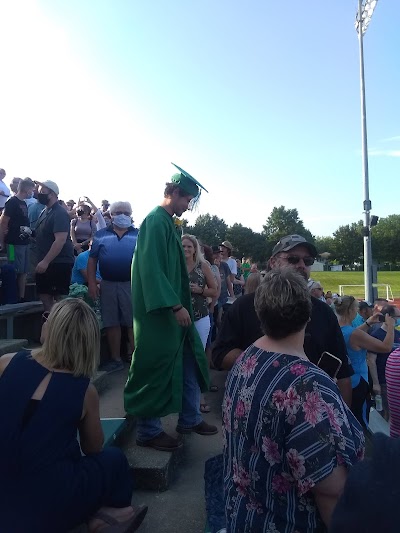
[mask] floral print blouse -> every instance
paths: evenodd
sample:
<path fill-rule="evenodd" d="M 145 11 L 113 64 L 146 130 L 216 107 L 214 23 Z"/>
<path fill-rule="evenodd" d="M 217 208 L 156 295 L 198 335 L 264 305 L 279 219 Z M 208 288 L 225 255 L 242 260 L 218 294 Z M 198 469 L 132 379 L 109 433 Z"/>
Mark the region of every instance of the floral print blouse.
<path fill-rule="evenodd" d="M 224 474 L 225 508 L 228 533 L 313 533 L 326 531 L 310 489 L 329 475 L 337 465 L 345 465 L 349 467 L 364 457 L 364 436 L 360 425 L 345 404 L 336 385 L 327 374 L 310 362 L 290 355 L 267 352 L 252 345 L 239 358 L 228 377 L 223 406 Z"/>

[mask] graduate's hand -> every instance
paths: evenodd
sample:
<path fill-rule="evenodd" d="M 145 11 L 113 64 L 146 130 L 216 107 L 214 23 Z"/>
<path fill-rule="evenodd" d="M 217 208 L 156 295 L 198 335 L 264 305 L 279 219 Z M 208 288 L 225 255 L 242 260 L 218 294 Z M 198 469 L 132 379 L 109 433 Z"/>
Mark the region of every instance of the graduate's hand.
<path fill-rule="evenodd" d="M 192 324 L 191 319 L 189 314 L 186 308 L 182 307 L 179 311 L 175 312 L 174 315 L 179 325 L 183 327 L 188 327 Z"/>

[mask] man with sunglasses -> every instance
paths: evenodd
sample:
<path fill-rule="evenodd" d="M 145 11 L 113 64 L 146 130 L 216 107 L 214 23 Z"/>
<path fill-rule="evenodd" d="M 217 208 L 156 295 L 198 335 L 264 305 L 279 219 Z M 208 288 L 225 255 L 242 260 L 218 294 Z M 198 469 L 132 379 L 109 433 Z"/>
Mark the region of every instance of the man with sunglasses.
<path fill-rule="evenodd" d="M 337 377 L 339 388 L 346 403 L 351 405 L 351 385 L 350 376 L 354 373 L 348 358 L 345 343 L 336 316 L 328 305 L 312 296 L 312 312 L 311 319 L 306 329 L 304 345 L 305 352 L 311 362 L 317 364 L 324 350 L 331 353 L 343 361 Z M 262 336 L 260 325 L 254 306 L 254 294 L 250 294 L 240 297 L 228 310 L 216 340 L 212 355 L 214 366 L 222 370 L 231 370 L 236 360 L 244 350 Z M 275 246 L 268 264 L 268 268 L 293 268 L 308 281 L 311 268 L 317 254 L 315 246 L 300 235 L 290 235 L 282 238 Z"/>

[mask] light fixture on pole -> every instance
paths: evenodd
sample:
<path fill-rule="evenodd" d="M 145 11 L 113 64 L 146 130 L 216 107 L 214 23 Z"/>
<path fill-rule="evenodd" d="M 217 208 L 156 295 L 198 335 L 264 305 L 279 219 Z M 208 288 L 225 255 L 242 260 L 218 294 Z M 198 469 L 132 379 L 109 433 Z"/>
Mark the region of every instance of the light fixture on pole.
<path fill-rule="evenodd" d="M 364 60 L 363 39 L 366 31 L 370 22 L 378 0 L 358 0 L 358 9 L 355 26 L 358 34 L 359 40 L 360 74 L 361 119 L 363 176 L 364 198 L 363 206 L 364 216 L 363 241 L 364 241 L 364 269 L 365 301 L 372 303 L 373 299 L 372 270 L 372 254 L 370 230 L 371 226 L 370 222 L 371 202 L 369 196 L 368 146 L 367 141 L 366 109 L 365 92 Z"/>

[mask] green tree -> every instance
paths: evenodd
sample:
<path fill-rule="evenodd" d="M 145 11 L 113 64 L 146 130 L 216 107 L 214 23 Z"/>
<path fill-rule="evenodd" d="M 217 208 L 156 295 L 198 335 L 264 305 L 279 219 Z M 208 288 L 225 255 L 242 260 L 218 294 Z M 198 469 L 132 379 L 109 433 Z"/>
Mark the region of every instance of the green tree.
<path fill-rule="evenodd" d="M 337 260 L 345 265 L 352 266 L 354 263 L 359 262 L 363 252 L 363 243 L 362 230 L 363 224 L 361 220 L 348 225 L 340 226 L 333 234 L 335 242 L 335 256 Z"/>
<path fill-rule="evenodd" d="M 274 207 L 263 228 L 264 230 L 264 235 L 268 241 L 275 243 L 279 241 L 284 236 L 292 234 L 297 234 L 301 235 L 311 242 L 314 242 L 314 237 L 309 230 L 305 228 L 303 221 L 299 217 L 297 209 L 287 209 L 283 206 L 278 207 Z"/>
<path fill-rule="evenodd" d="M 335 239 L 331 236 L 327 236 L 325 237 L 316 237 L 315 240 L 315 245 L 319 253 L 329 253 L 330 255 L 330 259 L 335 259 L 336 255 L 335 243 Z"/>
<path fill-rule="evenodd" d="M 239 223 L 235 223 L 234 225 L 228 228 L 226 235 L 226 239 L 230 241 L 234 248 L 234 255 L 239 258 L 244 257 L 249 258 L 253 261 L 263 265 L 270 256 L 272 248 L 271 244 L 266 240 L 264 235 L 253 231 L 251 228 L 246 227 Z"/>
<path fill-rule="evenodd" d="M 400 262 L 400 215 L 393 214 L 381 219 L 380 219 L 376 227 L 372 228 L 371 234 L 372 252 L 374 261 L 391 264 Z"/>
<path fill-rule="evenodd" d="M 260 233 L 254 233 L 253 237 L 252 246 L 252 252 L 250 255 L 252 261 L 257 263 L 260 268 L 265 268 L 267 261 L 271 256 L 273 247 L 276 243 L 275 242 L 267 241 L 264 235 Z"/>
<path fill-rule="evenodd" d="M 194 235 L 205 244 L 212 246 L 220 244 L 226 238 L 226 234 L 228 227 L 224 220 L 214 215 L 212 217 L 208 212 L 207 214 L 198 216 L 192 229 Z"/>
<path fill-rule="evenodd" d="M 233 226 L 229 227 L 226 233 L 226 239 L 230 241 L 234 248 L 234 255 L 241 258 L 242 256 L 251 257 L 252 255 L 253 243 L 254 237 L 254 233 L 252 229 L 244 226 L 239 223 L 235 223 Z"/>

